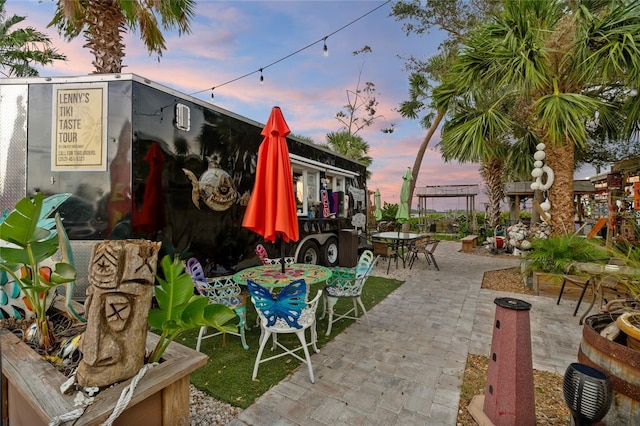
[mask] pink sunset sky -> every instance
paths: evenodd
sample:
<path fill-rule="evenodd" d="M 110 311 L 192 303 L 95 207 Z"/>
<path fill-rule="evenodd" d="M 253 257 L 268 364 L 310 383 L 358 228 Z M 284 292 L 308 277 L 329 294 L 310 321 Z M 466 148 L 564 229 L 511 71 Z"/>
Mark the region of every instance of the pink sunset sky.
<path fill-rule="evenodd" d="M 160 60 L 148 54 L 136 34 L 127 34 L 123 73 L 134 73 L 262 123 L 266 121 L 273 105 L 280 106 L 293 133 L 312 138 L 316 143 L 326 142 L 326 133 L 340 130 L 341 125 L 334 116 L 347 102 L 346 90 L 355 90 L 358 80 L 374 82 L 377 90 L 378 113 L 383 116 L 372 126 L 358 133 L 369 143 L 373 161 L 368 189 L 380 189 L 383 202 L 398 203 L 402 177 L 407 167 L 413 167 L 416 153 L 426 132 L 417 121 L 402 118 L 396 109 L 408 94 L 408 73 L 404 68 L 405 58 L 411 55 L 424 58 L 435 54 L 443 35 L 435 31 L 427 35 L 406 37 L 399 22 L 389 16 L 392 3 L 381 1 L 354 1 L 201 1 L 197 3 L 191 34 L 178 37 L 177 32 L 164 32 L 168 47 Z M 55 47 L 69 59 L 41 69 L 40 76 L 75 76 L 93 73 L 92 58 L 81 36 L 68 43 L 61 39 L 53 28 L 45 28 L 55 12 L 54 1 L 9 0 L 6 5 L 7 16 L 17 15 L 27 17 L 25 23 L 49 35 Z M 476 209 L 482 211 L 486 197 L 476 164 L 444 163 L 437 148 L 440 133 L 436 133 L 423 160 L 417 186 L 435 185 L 480 184 L 480 195 L 476 200 Z M 446 198 L 427 202 L 427 207 L 441 211 L 465 208 L 465 199 Z M 367 45 L 372 49 L 371 53 L 356 56 L 351 53 Z M 395 132 L 388 135 L 379 131 L 395 123 Z M 328 57 L 323 55 L 323 38 L 327 36 Z M 581 178 L 595 173 L 589 168 L 576 177 Z M 264 84 L 259 84 L 259 68 L 263 68 Z M 215 86 L 215 98 L 211 99 L 211 89 Z M 417 197 L 411 206 L 417 209 Z"/>

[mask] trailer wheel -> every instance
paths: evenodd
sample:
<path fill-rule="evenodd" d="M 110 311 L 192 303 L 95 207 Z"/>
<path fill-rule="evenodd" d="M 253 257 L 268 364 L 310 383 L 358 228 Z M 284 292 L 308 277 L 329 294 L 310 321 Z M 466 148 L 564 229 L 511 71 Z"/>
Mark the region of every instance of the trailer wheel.
<path fill-rule="evenodd" d="M 318 245 L 315 241 L 309 240 L 302 245 L 298 258 L 298 263 L 313 264 L 319 264 L 320 256 L 320 249 Z"/>
<path fill-rule="evenodd" d="M 336 237 L 329 237 L 325 243 L 322 247 L 322 261 L 323 265 L 330 267 L 334 267 L 338 265 L 339 254 L 338 241 Z"/>

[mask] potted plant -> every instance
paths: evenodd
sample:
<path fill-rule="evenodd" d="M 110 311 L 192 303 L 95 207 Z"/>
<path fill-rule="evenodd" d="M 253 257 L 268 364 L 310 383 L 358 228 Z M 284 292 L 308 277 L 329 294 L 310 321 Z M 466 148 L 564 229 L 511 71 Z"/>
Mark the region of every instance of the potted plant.
<path fill-rule="evenodd" d="M 222 305 L 210 305 L 205 296 L 195 296 L 190 276 L 184 272 L 184 263 L 166 257 L 162 262 L 164 277 L 155 276 L 160 284 L 155 289 L 158 299 L 158 308 L 150 310 L 147 320 L 152 327 L 161 330 L 161 336 L 149 333 L 145 343 L 151 354 L 147 362 L 159 362 L 140 378 L 127 409 L 122 412 L 118 420 L 125 423 L 138 421 L 142 412 L 149 424 L 186 424 L 189 420 L 189 374 L 207 361 L 207 356 L 191 349 L 171 342 L 183 331 L 205 325 L 228 331 L 234 326 L 224 324 L 236 316 L 232 310 Z M 0 225 L 0 236 L 5 244 L 0 249 L 0 267 L 3 274 L 3 286 L 13 280 L 27 300 L 25 316 L 32 315 L 42 329 L 43 347 L 53 347 L 55 337 L 48 322 L 47 311 L 49 307 L 48 296 L 55 286 L 72 282 L 75 278 L 75 270 L 69 262 L 61 261 L 51 263 L 48 273 L 33 274 L 32 270 L 39 272 L 54 254 L 67 248 L 55 237 L 65 235 L 59 217 L 57 232 L 53 230 L 55 221 L 48 217 L 69 195 L 46 198 L 37 193 L 33 198 L 27 197 L 17 204 L 14 212 L 7 215 Z M 10 402 L 3 412 L 3 419 L 15 424 L 47 424 L 76 410 L 74 396 L 60 393 L 61 385 L 69 379 L 38 353 L 19 341 L 17 336 L 5 329 L 0 329 L 0 339 L 3 350 L 2 374 L 3 398 Z M 130 381 L 123 381 L 100 391 L 75 424 L 97 424 L 109 418 Z"/>
<path fill-rule="evenodd" d="M 527 251 L 523 258 L 525 276 L 533 274 L 533 286 L 537 293 L 544 285 L 549 284 L 553 290 L 561 283 L 564 274 L 569 274 L 573 272 L 572 264 L 576 262 L 606 262 L 610 255 L 606 247 L 598 241 L 571 234 L 565 234 L 534 239 L 531 244 L 531 249 Z"/>
<path fill-rule="evenodd" d="M 75 267 L 65 259 L 66 245 L 59 242 L 66 236 L 58 214 L 55 219 L 48 218 L 70 194 L 62 194 L 45 199 L 40 192 L 31 197 L 25 197 L 17 203 L 14 210 L 6 216 L 0 225 L 0 239 L 5 243 L 0 246 L 0 271 L 8 277 L 7 283 L 12 280 L 19 287 L 20 295 L 14 292 L 14 299 L 25 298 L 24 314 L 26 318 L 34 317 L 36 334 L 30 339 L 47 352 L 55 346 L 55 337 L 47 316 L 47 312 L 51 299 L 52 290 L 57 286 L 74 282 L 76 275 Z M 59 262 L 52 259 L 61 246 L 63 255 Z"/>

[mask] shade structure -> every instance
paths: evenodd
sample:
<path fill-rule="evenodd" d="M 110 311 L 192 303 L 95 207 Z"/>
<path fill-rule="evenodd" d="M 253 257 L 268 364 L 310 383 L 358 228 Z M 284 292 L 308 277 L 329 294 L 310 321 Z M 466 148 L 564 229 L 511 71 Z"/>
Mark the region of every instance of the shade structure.
<path fill-rule="evenodd" d="M 376 191 L 374 195 L 374 199 L 375 209 L 374 214 L 376 221 L 380 221 L 382 219 L 381 200 L 381 195 L 378 188 Z"/>
<path fill-rule="evenodd" d="M 269 119 L 261 133 L 264 138 L 259 148 L 255 182 L 242 224 L 246 228 L 264 237 L 265 241 L 273 242 L 277 240 L 286 242 L 297 241 L 299 237 L 298 222 L 292 172 L 286 138 L 290 130 L 279 107 L 273 107 Z"/>
<path fill-rule="evenodd" d="M 411 168 L 408 167 L 405 173 L 402 178 L 403 180 L 400 196 L 400 203 L 395 217 L 398 221 L 403 222 L 409 220 L 410 214 L 409 210 L 409 206 L 410 188 L 411 180 L 413 180 Z"/>

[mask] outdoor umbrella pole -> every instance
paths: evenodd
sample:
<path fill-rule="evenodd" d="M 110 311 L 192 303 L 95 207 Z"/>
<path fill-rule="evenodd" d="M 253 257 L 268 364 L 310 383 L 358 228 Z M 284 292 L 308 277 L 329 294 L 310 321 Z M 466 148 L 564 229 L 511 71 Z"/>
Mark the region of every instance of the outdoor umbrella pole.
<path fill-rule="evenodd" d="M 284 244 L 282 239 L 280 239 L 279 242 L 280 246 L 281 258 L 281 271 L 284 275 L 285 271 L 285 249 Z"/>

